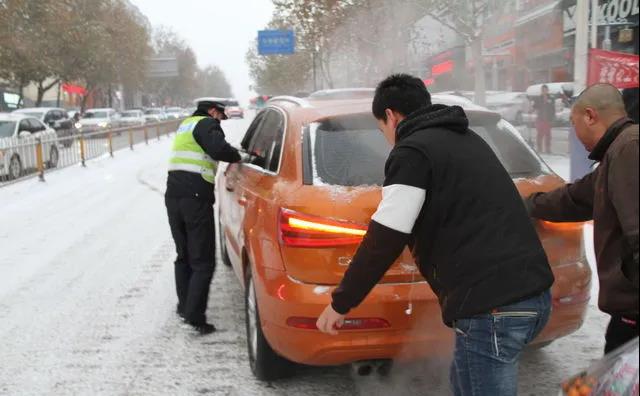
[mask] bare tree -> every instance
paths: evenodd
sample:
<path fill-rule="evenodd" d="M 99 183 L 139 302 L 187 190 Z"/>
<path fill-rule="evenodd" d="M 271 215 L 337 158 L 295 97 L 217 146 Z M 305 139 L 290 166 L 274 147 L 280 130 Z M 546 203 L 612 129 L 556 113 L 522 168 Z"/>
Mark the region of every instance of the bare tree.
<path fill-rule="evenodd" d="M 483 27 L 487 16 L 489 4 L 489 0 L 414 0 L 414 3 L 420 7 L 425 12 L 440 23 L 454 31 L 461 36 L 466 44 L 470 47 L 474 66 L 475 95 L 474 97 L 477 104 L 486 105 L 486 87 L 484 65 L 482 35 L 483 37 Z"/>

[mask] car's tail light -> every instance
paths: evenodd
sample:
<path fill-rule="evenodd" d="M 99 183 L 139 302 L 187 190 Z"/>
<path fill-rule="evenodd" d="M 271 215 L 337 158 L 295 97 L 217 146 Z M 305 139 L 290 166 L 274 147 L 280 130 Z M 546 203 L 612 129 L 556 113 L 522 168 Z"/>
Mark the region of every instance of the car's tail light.
<path fill-rule="evenodd" d="M 547 229 L 561 231 L 575 231 L 583 228 L 586 223 L 584 222 L 558 222 L 544 221 L 540 221 L 542 226 Z"/>
<path fill-rule="evenodd" d="M 361 330 L 378 329 L 389 328 L 390 326 L 389 322 L 381 318 L 346 318 L 343 325 L 338 330 Z M 316 323 L 318 318 L 304 317 L 289 317 L 286 322 L 288 326 L 300 329 L 313 330 L 317 330 Z"/>
<path fill-rule="evenodd" d="M 363 225 L 350 222 L 331 219 L 303 214 L 287 209 L 282 209 L 280 213 L 280 222 L 279 222 L 281 242 L 286 246 L 314 248 L 321 247 L 328 247 L 359 244 L 366 233 L 367 227 Z"/>

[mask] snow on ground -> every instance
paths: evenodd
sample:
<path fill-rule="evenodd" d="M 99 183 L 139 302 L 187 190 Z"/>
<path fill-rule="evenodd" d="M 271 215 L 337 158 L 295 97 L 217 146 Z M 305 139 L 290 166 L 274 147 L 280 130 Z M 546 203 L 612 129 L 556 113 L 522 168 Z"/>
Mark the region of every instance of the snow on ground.
<path fill-rule="evenodd" d="M 73 167 L 50 173 L 45 184 L 32 179 L 0 189 L 0 201 L 3 205 L 0 242 L 0 395 L 86 394 L 177 395 L 205 394 L 218 395 L 386 395 L 445 394 L 447 362 L 427 362 L 396 367 L 388 378 L 354 378 L 349 367 L 315 368 L 301 367 L 295 377 L 266 385 L 253 379 L 247 363 L 241 290 L 232 272 L 219 263 L 211 291 L 208 315 L 220 330 L 211 336 L 197 337 L 182 327 L 174 312 L 173 249 L 162 198 L 170 139 L 164 138 L 159 142 L 117 152 L 114 159 L 104 158 L 88 162 L 87 168 Z M 544 350 L 527 352 L 522 360 L 520 386 L 522 395 L 555 395 L 557 384 L 565 377 L 582 369 L 601 355 L 606 317 L 592 305 L 585 325 L 577 333 L 556 342 Z M 238 143 L 249 120 L 224 122 L 230 140 Z"/>

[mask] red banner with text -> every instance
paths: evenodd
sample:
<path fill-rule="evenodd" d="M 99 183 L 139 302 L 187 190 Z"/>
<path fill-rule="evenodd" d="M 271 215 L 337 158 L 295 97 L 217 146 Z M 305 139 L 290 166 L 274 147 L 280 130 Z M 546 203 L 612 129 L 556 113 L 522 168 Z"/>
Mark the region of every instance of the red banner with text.
<path fill-rule="evenodd" d="M 609 83 L 620 89 L 638 87 L 639 83 L 639 55 L 596 49 L 590 49 L 589 58 L 589 69 L 587 86 L 598 83 Z"/>

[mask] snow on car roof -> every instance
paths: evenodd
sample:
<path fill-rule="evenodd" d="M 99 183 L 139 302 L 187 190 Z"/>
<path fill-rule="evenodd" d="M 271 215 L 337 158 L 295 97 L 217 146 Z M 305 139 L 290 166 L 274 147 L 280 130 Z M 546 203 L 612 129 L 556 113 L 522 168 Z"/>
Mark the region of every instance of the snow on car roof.
<path fill-rule="evenodd" d="M 26 114 L 14 113 L 0 113 L 0 120 L 7 121 L 19 121 L 26 118 L 36 118 L 34 117 Z"/>
<path fill-rule="evenodd" d="M 522 95 L 526 94 L 523 92 L 503 92 L 494 94 L 487 96 L 487 102 L 490 103 L 507 102 L 512 100 L 516 98 L 521 95 Z"/>
<path fill-rule="evenodd" d="M 537 96 L 541 95 L 541 90 L 543 85 L 546 85 L 549 89 L 549 94 L 559 94 L 565 92 L 563 91 L 573 92 L 574 88 L 574 82 L 555 82 L 553 83 L 545 83 L 537 84 L 529 86 L 526 90 L 526 94 L 529 96 Z"/>
<path fill-rule="evenodd" d="M 32 112 L 44 112 L 54 110 L 66 111 L 65 109 L 56 107 L 30 107 L 26 108 L 21 108 L 13 111 L 13 113 Z"/>

